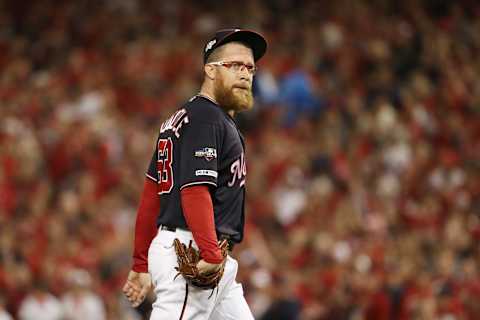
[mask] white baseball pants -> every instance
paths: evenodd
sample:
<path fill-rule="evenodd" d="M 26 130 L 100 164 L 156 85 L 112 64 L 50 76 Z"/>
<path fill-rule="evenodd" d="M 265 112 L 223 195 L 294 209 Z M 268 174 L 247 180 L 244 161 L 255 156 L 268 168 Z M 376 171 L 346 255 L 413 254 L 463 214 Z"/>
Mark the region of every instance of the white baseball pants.
<path fill-rule="evenodd" d="M 149 271 L 152 277 L 156 299 L 153 304 L 150 320 L 250 320 L 254 319 L 244 297 L 242 286 L 235 281 L 238 268 L 238 262 L 228 255 L 223 277 L 212 295 L 212 290 L 204 290 L 188 285 L 181 275 L 175 278 L 176 274 L 177 258 L 173 244 L 173 240 L 177 238 L 188 246 L 191 239 L 194 247 L 198 249 L 191 232 L 178 229 L 174 232 L 160 229 L 149 247 L 148 259 Z"/>

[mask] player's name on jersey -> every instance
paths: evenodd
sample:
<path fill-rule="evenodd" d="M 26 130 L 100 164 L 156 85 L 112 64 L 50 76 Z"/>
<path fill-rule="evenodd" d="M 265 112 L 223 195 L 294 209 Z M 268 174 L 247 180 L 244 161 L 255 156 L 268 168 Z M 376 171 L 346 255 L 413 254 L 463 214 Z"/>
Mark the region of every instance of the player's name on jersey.
<path fill-rule="evenodd" d="M 162 124 L 160 129 L 160 133 L 163 133 L 169 130 L 172 130 L 177 138 L 181 137 L 180 136 L 179 130 L 181 129 L 183 124 L 187 124 L 190 122 L 189 121 L 186 110 L 182 108 L 176 112 L 169 118 L 164 122 Z"/>

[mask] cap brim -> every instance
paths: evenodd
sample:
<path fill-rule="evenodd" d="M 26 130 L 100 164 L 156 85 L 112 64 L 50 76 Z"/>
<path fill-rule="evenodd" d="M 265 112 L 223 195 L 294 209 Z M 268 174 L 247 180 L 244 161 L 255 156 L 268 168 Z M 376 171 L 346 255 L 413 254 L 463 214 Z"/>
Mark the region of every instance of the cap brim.
<path fill-rule="evenodd" d="M 226 43 L 234 41 L 238 41 L 244 43 L 252 49 L 253 54 L 255 62 L 259 60 L 265 54 L 267 47 L 267 43 L 263 36 L 255 32 L 247 30 L 239 30 L 227 35 L 219 41 L 216 47 L 218 47 Z"/>

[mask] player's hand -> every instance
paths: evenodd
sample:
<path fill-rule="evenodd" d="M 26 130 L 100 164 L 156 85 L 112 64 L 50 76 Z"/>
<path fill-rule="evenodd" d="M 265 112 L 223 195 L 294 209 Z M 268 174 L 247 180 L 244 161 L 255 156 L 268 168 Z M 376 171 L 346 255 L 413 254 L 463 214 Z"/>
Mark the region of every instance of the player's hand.
<path fill-rule="evenodd" d="M 199 260 L 197 264 L 197 268 L 200 274 L 209 274 L 217 272 L 221 267 L 222 266 L 221 262 L 220 264 L 215 264 L 209 263 L 202 259 L 200 260 Z"/>
<path fill-rule="evenodd" d="M 134 308 L 138 307 L 144 300 L 151 289 L 152 285 L 151 281 L 151 277 L 149 273 L 139 273 L 132 270 L 129 272 L 128 277 L 125 284 L 123 288 L 123 292 Z"/>

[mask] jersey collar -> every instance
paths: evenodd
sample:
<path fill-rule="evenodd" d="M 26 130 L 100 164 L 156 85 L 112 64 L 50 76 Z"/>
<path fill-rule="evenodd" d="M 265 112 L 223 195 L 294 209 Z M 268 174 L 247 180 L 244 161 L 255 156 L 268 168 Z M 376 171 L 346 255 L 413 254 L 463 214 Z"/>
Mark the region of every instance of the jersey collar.
<path fill-rule="evenodd" d="M 221 109 L 226 116 L 231 120 L 232 120 L 235 125 L 236 125 L 236 121 L 235 121 L 234 117 L 233 117 L 227 112 L 222 108 L 221 107 L 215 100 L 209 97 L 199 93 L 194 96 L 194 97 L 198 97 L 203 98 L 209 101 L 214 104 Z"/>
<path fill-rule="evenodd" d="M 220 105 L 213 99 L 205 95 L 199 93 L 194 96 L 196 97 L 201 97 L 208 100 L 218 106 Z"/>

